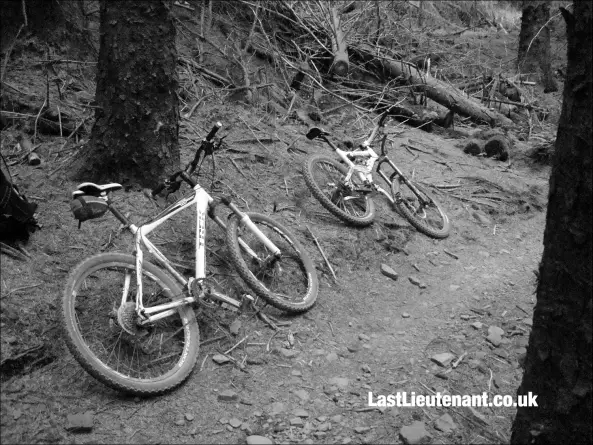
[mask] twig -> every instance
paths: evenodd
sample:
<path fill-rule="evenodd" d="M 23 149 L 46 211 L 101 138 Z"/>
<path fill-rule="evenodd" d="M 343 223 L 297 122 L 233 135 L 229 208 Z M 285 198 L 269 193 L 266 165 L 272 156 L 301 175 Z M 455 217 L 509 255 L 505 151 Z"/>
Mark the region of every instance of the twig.
<path fill-rule="evenodd" d="M 201 348 L 202 347 L 209 344 L 217 342 L 226 338 L 226 335 L 222 335 L 222 336 L 212 338 L 204 341 L 200 343 Z"/>
<path fill-rule="evenodd" d="M 5 60 L 0 77 L 0 80 L 3 80 L 6 70 L 9 59 L 14 46 L 18 38 L 23 27 L 26 26 L 26 14 L 25 16 L 25 24 L 22 24 L 19 28 L 15 37 L 10 47 L 5 56 Z M 24 4 L 24 0 L 23 1 L 23 6 Z"/>
<path fill-rule="evenodd" d="M 458 256 L 447 250 L 443 249 L 443 252 L 452 257 L 453 257 L 453 258 L 458 260 L 459 258 Z"/>
<path fill-rule="evenodd" d="M 270 344 L 273 338 L 277 335 L 278 331 L 276 330 L 270 338 L 268 342 L 267 341 L 266 351 L 269 351 L 270 349 Z"/>
<path fill-rule="evenodd" d="M 245 175 L 233 159 L 229 157 L 230 158 L 228 158 L 235 167 L 240 174 L 245 178 L 247 179 L 246 175 Z"/>
<path fill-rule="evenodd" d="M 465 352 L 452 364 L 452 368 L 454 369 L 460 364 L 463 359 L 467 354 L 467 352 Z"/>
<path fill-rule="evenodd" d="M 319 250 L 329 269 L 333 277 L 335 283 L 338 283 L 337 278 L 333 269 L 333 268 L 327 258 L 317 239 L 311 230 L 308 226 L 305 226 L 313 238 L 314 241 Z"/>
<path fill-rule="evenodd" d="M 203 369 L 205 363 L 209 355 L 210 354 L 206 354 L 206 357 L 205 355 L 204 359 L 201 364 L 199 371 L 201 372 Z"/>
<path fill-rule="evenodd" d="M 7 254 L 15 258 L 23 261 L 27 261 L 27 257 L 21 252 L 19 250 L 15 249 L 10 246 L 0 242 L 0 252 Z"/>
<path fill-rule="evenodd" d="M 17 288 L 3 295 L 2 298 L 8 297 L 10 295 L 15 292 L 27 289 L 41 286 L 44 283 L 39 283 L 33 285 L 25 286 Z"/>
<path fill-rule="evenodd" d="M 332 333 L 332 337 L 333 335 L 335 338 L 335 334 L 333 328 L 333 327 L 330 321 L 328 320 L 327 322 L 329 326 Z"/>
<path fill-rule="evenodd" d="M 237 116 L 245 125 L 250 131 L 254 136 L 259 144 L 260 145 L 263 147 L 266 152 L 270 153 L 270 152 L 266 146 L 262 143 L 261 142 L 253 130 L 241 116 Z"/>
<path fill-rule="evenodd" d="M 68 141 L 78 130 L 84 123 L 86 121 L 87 117 L 84 117 L 83 119 L 77 126 L 70 134 L 67 138 L 66 140 L 60 148 L 60 152 L 65 147 Z"/>
<path fill-rule="evenodd" d="M 243 338 L 243 339 L 238 342 L 232 347 L 228 350 L 223 353 L 226 355 L 227 355 L 232 351 L 238 346 L 244 342 L 248 337 L 248 335 Z"/>
<path fill-rule="evenodd" d="M 47 101 L 48 100 L 44 99 L 44 102 L 37 115 L 35 121 L 34 128 L 34 132 L 33 143 L 37 142 L 36 141 L 37 131 L 37 123 L 40 116 L 42 112 L 46 105 Z"/>

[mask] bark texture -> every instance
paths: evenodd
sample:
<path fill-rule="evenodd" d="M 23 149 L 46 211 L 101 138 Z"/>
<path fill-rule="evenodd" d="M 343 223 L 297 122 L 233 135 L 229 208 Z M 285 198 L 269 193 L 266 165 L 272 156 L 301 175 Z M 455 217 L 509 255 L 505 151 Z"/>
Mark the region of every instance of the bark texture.
<path fill-rule="evenodd" d="M 593 186 L 592 163 L 592 76 L 591 72 L 592 6 L 591 2 L 574 2 L 573 13 L 562 11 L 567 23 L 568 45 L 568 64 L 562 109 L 550 182 L 549 201 L 544 239 L 544 251 L 539 271 L 539 279 L 532 331 L 528 347 L 523 380 L 517 394 L 533 393 L 537 395 L 538 408 L 519 408 L 512 429 L 512 443 L 557 444 L 592 443 L 592 253 L 593 246 L 592 215 Z"/>
<path fill-rule="evenodd" d="M 553 74 L 551 63 L 550 38 L 550 31 L 546 24 L 550 17 L 549 8 L 551 3 L 547 0 L 523 0 L 522 11 L 521 28 L 519 38 L 518 61 L 518 69 L 524 73 L 541 71 L 542 75 L 542 81 L 544 85 L 544 92 L 553 92 L 558 90 Z"/>
<path fill-rule="evenodd" d="M 118 2 L 101 1 L 100 49 L 97 78 L 96 100 L 98 107 L 90 139 L 73 164 L 72 174 L 75 179 L 89 181 L 110 181 L 147 187 L 155 185 L 166 175 L 178 169 L 180 160 L 178 143 L 179 121 L 178 99 L 176 95 L 178 80 L 176 70 L 177 54 L 175 44 L 176 31 L 169 11 L 170 2 L 164 1 L 143 0 Z"/>

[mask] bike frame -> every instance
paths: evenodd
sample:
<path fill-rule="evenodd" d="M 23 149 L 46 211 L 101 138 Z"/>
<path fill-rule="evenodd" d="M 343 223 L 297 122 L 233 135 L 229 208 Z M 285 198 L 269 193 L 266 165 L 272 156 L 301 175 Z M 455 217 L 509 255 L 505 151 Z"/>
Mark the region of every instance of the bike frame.
<path fill-rule="evenodd" d="M 206 263 L 205 255 L 206 221 L 205 217 L 207 213 L 221 228 L 226 229 L 226 225 L 214 212 L 214 199 L 197 183 L 191 193 L 175 202 L 145 224 L 139 226 L 129 223 L 121 213 L 110 205 L 109 208 L 116 217 L 126 225 L 128 230 L 136 237 L 134 241 L 136 261 L 135 265 L 137 286 L 136 303 L 136 311 L 140 318 L 139 324 L 147 324 L 174 314 L 177 307 L 193 303 L 206 296 L 239 309 L 242 303 L 233 298 L 210 289 L 204 290 L 203 282 L 206 277 L 205 273 Z M 187 279 L 177 271 L 163 253 L 148 239 L 147 235 L 168 220 L 191 206 L 196 206 L 196 223 L 195 276 Z M 187 287 L 190 292 L 190 296 L 167 303 L 148 308 L 144 307 L 142 299 L 142 277 L 143 247 L 147 249 L 158 261 L 183 287 Z M 252 231 L 258 239 L 268 247 L 274 256 L 280 256 L 280 251 L 277 246 L 262 233 L 246 214 L 242 212 L 228 199 L 225 204 L 238 216 L 248 229 Z M 123 290 L 121 304 L 128 302 L 128 295 L 131 276 L 126 274 Z M 257 254 L 239 237 L 240 246 L 255 259 L 259 259 Z M 191 288 L 196 281 L 201 290 L 200 295 L 192 295 Z"/>
<path fill-rule="evenodd" d="M 382 194 L 393 204 L 395 204 L 395 200 L 390 193 L 373 181 L 372 172 L 374 166 L 378 161 L 376 171 L 386 183 L 391 184 L 396 177 L 408 185 L 425 205 L 427 204 L 424 198 L 417 188 L 408 180 L 397 166 L 384 154 L 379 156 L 370 146 L 382 125 L 376 125 L 368 139 L 362 142 L 358 151 L 345 151 L 340 149 L 325 136 L 320 136 L 335 151 L 342 161 L 348 165 L 349 170 L 345 178 L 346 183 L 350 181 L 353 174 L 357 173 L 361 181 L 370 183 L 374 190 Z M 394 171 L 389 177 L 381 170 L 381 166 L 386 162 Z M 355 164 L 350 158 L 367 158 L 364 166 Z"/>

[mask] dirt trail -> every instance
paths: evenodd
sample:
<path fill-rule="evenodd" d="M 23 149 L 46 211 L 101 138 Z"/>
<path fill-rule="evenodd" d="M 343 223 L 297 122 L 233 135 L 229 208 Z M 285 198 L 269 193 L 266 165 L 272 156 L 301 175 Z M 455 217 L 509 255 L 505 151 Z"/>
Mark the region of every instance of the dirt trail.
<path fill-rule="evenodd" d="M 508 442 L 514 408 L 478 409 L 487 424 L 464 411 L 441 408 L 391 408 L 382 411 L 367 409 L 368 392 L 387 394 L 404 391 L 426 394 L 436 390 L 459 394 L 515 394 L 521 376 L 520 359 L 527 341 L 534 300 L 535 269 L 541 256 L 547 179 L 545 170 L 537 174 L 519 169 L 503 172 L 504 165 L 491 160 L 466 157 L 451 141 L 411 129 L 397 136 L 397 142 L 421 141 L 427 153 L 411 153 L 400 147 L 391 156 L 409 173 L 415 169 L 416 179 L 437 185 L 472 174 L 504 187 L 507 199 L 491 215 L 443 192 L 438 195 L 454 223 L 451 237 L 437 242 L 417 232 L 377 197 L 379 218 L 373 226 L 361 230 L 348 227 L 332 217 L 306 193 L 299 169 L 305 155 L 287 155 L 280 151 L 265 153 L 260 146 L 245 147 L 262 156 L 237 161 L 246 167 L 246 178 L 236 175 L 230 163 L 222 159 L 224 180 L 258 211 L 271 211 L 272 203 L 284 199 L 297 203 L 291 209 L 273 213 L 303 239 L 319 270 L 321 286 L 318 304 L 306 315 L 286 319 L 292 324 L 276 334 L 258 320 L 240 316 L 242 327 L 236 340 L 249 333 L 249 347 L 236 350 L 238 359 L 247 356 L 247 374 L 229 365 L 219 366 L 210 359 L 220 345 L 208 345 L 201 350 L 196 370 L 185 385 L 168 395 L 146 401 L 115 394 L 88 376 L 64 349 L 56 361 L 28 375 L 11 378 L 2 382 L 2 443 L 70 442 L 75 443 L 241 443 L 248 434 L 260 434 L 281 443 L 398 443 L 401 428 L 415 421 L 424 422 L 427 432 L 439 442 L 477 443 Z M 33 237 L 31 251 L 37 263 L 28 265 L 2 258 L 12 268 L 3 280 L 10 287 L 20 272 L 36 276 L 56 272 L 44 290 L 32 289 L 57 298 L 66 272 L 81 258 L 105 245 L 114 222 L 98 222 L 91 231 L 73 232 L 66 197 L 51 209 L 55 218 Z M 93 418 L 92 431 L 84 433 L 67 432 L 68 414 L 90 412 Z M 339 283 L 335 284 L 307 232 L 305 224 L 316 234 L 335 268 Z M 447 371 L 430 360 L 433 354 L 451 352 L 456 358 L 467 352 L 457 368 Z M 434 420 L 449 412 L 457 427 L 448 433 L 434 429 Z M 75 185 L 62 181 L 50 181 L 44 193 L 62 196 Z M 486 340 L 489 325 L 504 329 L 503 343 L 496 349 Z M 400 274 L 397 282 L 380 274 L 380 264 L 387 264 Z M 305 132 L 304 125 L 282 128 L 291 139 Z M 258 177 L 267 194 L 249 188 L 248 178 Z M 38 171 L 31 176 L 33 183 L 43 183 L 43 175 Z M 300 146 L 311 153 L 322 149 L 302 142 Z M 288 345 L 289 330 L 295 338 L 294 348 L 285 349 Z M 113 248 L 125 249 L 126 243 L 115 238 Z M 231 401 L 219 400 L 224 391 L 231 391 Z M 410 282 L 409 276 L 417 278 L 424 288 Z M 470 325 L 478 321 L 484 325 L 476 329 Z M 143 209 L 139 199 L 135 210 Z"/>

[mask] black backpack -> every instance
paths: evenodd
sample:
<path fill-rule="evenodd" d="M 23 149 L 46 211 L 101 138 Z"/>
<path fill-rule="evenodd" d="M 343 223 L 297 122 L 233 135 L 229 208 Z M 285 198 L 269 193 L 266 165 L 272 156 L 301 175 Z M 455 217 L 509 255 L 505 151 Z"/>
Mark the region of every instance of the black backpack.
<path fill-rule="evenodd" d="M 34 215 L 37 208 L 37 204 L 29 202 L 24 195 L 20 193 L 16 185 L 12 183 L 10 173 L 3 156 L 0 165 L 0 241 L 11 243 L 18 241 L 28 242 L 30 233 L 34 232 L 38 226 Z"/>

